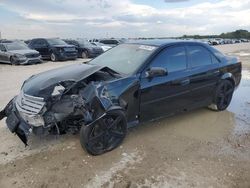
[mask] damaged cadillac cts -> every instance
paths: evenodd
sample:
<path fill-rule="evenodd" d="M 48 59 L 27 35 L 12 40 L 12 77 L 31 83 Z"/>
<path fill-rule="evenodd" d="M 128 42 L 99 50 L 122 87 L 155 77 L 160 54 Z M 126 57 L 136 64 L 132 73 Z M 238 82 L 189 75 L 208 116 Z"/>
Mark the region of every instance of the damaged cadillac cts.
<path fill-rule="evenodd" d="M 78 64 L 67 66 L 31 76 L 23 84 L 20 94 L 12 99 L 0 113 L 0 120 L 7 116 L 6 123 L 11 132 L 15 134 L 27 145 L 28 134 L 33 133 L 37 135 L 73 133 L 80 131 L 80 143 L 91 155 L 98 155 L 114 149 L 124 140 L 128 128 L 147 121 L 201 107 L 209 106 L 218 111 L 225 110 L 230 103 L 235 88 L 239 85 L 241 78 L 241 63 L 237 58 L 226 56 L 207 44 L 197 42 L 176 40 L 142 40 L 119 45 L 94 59 L 87 64 Z"/>

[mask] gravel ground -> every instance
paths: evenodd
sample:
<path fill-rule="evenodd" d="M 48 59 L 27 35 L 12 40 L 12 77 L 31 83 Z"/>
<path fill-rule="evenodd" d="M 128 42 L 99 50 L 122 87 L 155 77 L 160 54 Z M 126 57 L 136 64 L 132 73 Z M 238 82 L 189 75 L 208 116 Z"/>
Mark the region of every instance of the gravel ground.
<path fill-rule="evenodd" d="M 25 147 L 17 137 L 9 132 L 4 121 L 0 121 L 0 187 L 42 187 L 117 187 L 174 187 L 250 187 L 250 71 L 250 44 L 243 44 L 225 45 L 215 47 L 225 53 L 239 56 L 243 63 L 243 76 L 241 84 L 235 93 L 231 104 L 227 111 L 221 112 L 214 112 L 204 108 L 156 121 L 131 129 L 122 145 L 114 151 L 95 157 L 88 155 L 81 147 L 79 141 L 79 135 L 71 135 L 38 137 L 32 136 L 28 147 Z M 19 92 L 22 82 L 30 76 L 43 71 L 70 64 L 83 62 L 82 58 L 76 61 L 56 62 L 57 63 L 47 62 L 43 64 L 28 66 L 13 66 L 0 64 L 0 107 L 4 107 L 11 98 Z"/>

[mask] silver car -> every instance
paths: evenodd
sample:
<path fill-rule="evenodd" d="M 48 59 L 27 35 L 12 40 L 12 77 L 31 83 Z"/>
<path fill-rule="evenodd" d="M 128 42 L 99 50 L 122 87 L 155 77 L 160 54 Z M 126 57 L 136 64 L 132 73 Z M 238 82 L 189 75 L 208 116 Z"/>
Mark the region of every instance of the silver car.
<path fill-rule="evenodd" d="M 14 65 L 19 64 L 33 64 L 40 63 L 42 62 L 41 57 L 41 56 L 38 51 L 30 49 L 27 45 L 21 42 L 4 42 L 0 43 L 0 62 L 5 63 L 9 63 Z"/>

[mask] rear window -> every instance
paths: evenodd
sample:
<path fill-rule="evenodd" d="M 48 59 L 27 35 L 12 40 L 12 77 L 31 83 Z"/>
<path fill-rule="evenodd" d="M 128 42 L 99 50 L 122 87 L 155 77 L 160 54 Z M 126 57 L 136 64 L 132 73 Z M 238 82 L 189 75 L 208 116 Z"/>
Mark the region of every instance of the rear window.
<path fill-rule="evenodd" d="M 206 48 L 196 45 L 198 46 L 189 46 L 187 47 L 188 55 L 189 65 L 190 63 L 191 67 L 196 67 L 203 66 L 207 65 L 212 64 L 211 54 Z"/>

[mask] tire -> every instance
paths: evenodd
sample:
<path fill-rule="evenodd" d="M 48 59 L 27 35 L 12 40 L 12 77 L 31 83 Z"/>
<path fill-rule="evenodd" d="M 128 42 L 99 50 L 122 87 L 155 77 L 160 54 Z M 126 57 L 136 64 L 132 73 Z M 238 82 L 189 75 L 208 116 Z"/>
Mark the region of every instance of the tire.
<path fill-rule="evenodd" d="M 52 52 L 50 56 L 50 58 L 52 62 L 56 62 L 58 59 L 56 55 Z"/>
<path fill-rule="evenodd" d="M 10 57 L 10 64 L 12 65 L 16 65 L 15 60 L 13 57 Z"/>
<path fill-rule="evenodd" d="M 119 110 L 113 110 L 108 112 L 107 113 L 103 118 L 102 118 L 95 123 L 89 126 L 82 126 L 81 130 L 80 131 L 80 141 L 82 148 L 92 155 L 100 155 L 104 153 L 112 150 L 119 146 L 123 141 L 126 135 L 127 131 L 127 123 L 125 115 L 123 111 Z"/>
<path fill-rule="evenodd" d="M 213 104 L 210 105 L 209 108 L 216 111 L 222 111 L 226 110 L 228 106 L 229 106 L 232 99 L 233 94 L 234 90 L 234 85 L 231 81 L 227 80 L 222 80 L 217 87 L 216 90 L 214 98 L 214 100 Z"/>
<path fill-rule="evenodd" d="M 88 58 L 88 53 L 86 51 L 82 51 L 81 56 L 81 58 L 85 59 Z"/>

